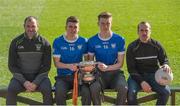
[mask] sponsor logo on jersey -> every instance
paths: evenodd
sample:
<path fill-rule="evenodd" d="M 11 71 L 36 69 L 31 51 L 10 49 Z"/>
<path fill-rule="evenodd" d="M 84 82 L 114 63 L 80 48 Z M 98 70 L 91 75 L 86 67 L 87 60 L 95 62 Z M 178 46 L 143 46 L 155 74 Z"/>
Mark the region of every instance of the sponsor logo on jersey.
<path fill-rule="evenodd" d="M 67 47 L 63 46 L 62 48 L 61 46 L 61 50 L 67 50 Z"/>
<path fill-rule="evenodd" d="M 102 42 L 102 44 L 109 44 L 109 42 Z"/>
<path fill-rule="evenodd" d="M 23 45 L 19 45 L 18 48 L 19 49 L 24 49 L 24 46 Z"/>
<path fill-rule="evenodd" d="M 75 44 L 73 43 L 71 44 L 68 45 L 70 46 L 75 46 Z"/>

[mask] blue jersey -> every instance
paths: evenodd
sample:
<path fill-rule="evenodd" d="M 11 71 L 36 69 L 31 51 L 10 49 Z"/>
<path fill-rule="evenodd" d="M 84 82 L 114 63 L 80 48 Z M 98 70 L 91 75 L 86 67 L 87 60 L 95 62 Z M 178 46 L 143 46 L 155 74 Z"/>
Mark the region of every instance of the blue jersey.
<path fill-rule="evenodd" d="M 53 53 L 53 57 L 59 57 L 61 62 L 66 64 L 77 63 L 81 62 L 82 61 L 83 55 L 87 53 L 87 39 L 80 37 L 79 37 L 74 41 L 68 41 L 63 35 L 59 37 L 54 40 L 53 45 L 53 49 L 54 49 Z M 68 69 L 66 69 L 58 68 L 57 71 L 58 76 L 71 75 L 73 74 L 73 71 Z"/>
<path fill-rule="evenodd" d="M 88 42 L 88 51 L 90 55 L 95 55 L 96 60 L 97 62 L 101 62 L 107 65 L 112 65 L 118 62 L 117 61 L 118 54 L 124 54 L 125 48 L 125 39 L 122 37 L 114 33 L 112 33 L 112 36 L 108 39 L 103 39 L 98 35 L 100 34 L 97 34 L 89 39 Z"/>

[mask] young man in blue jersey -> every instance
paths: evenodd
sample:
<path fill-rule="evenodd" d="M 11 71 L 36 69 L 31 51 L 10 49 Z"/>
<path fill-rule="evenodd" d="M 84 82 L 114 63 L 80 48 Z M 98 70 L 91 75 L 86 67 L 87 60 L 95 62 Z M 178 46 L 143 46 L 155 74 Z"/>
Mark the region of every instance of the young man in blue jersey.
<path fill-rule="evenodd" d="M 68 91 L 73 88 L 73 85 L 74 73 L 76 70 L 76 63 L 78 63 L 82 61 L 83 56 L 87 57 L 87 41 L 86 39 L 81 37 L 78 35 L 79 29 L 79 20 L 78 18 L 74 16 L 69 16 L 66 21 L 66 28 L 65 26 L 66 32 L 67 33 L 63 34 L 54 40 L 53 47 L 54 51 L 53 52 L 53 58 L 55 66 L 57 69 L 57 75 L 55 78 L 56 81 L 55 86 L 55 96 L 56 104 L 59 105 L 66 105 L 66 99 Z"/>
<path fill-rule="evenodd" d="M 111 13 L 107 12 L 103 12 L 98 15 L 98 27 L 99 25 L 100 32 L 95 35 L 88 40 L 88 49 L 89 59 L 92 60 L 96 60 L 98 63 L 98 68 L 101 73 L 102 85 L 103 89 L 114 89 L 118 92 L 117 93 L 116 105 L 122 105 L 126 103 L 127 93 L 128 88 L 127 87 L 127 82 L 126 82 L 124 74 L 122 70 L 124 60 L 125 48 L 125 41 L 123 37 L 119 35 L 114 33 L 111 29 L 112 21 L 112 17 Z"/>
<path fill-rule="evenodd" d="M 171 70 L 168 64 L 169 64 L 169 62 L 165 51 L 161 44 L 157 41 L 153 39 L 150 37 L 151 33 L 151 27 L 149 23 L 144 21 L 139 23 L 137 28 L 138 32 L 139 38 L 129 44 L 127 51 L 126 59 L 128 72 L 129 72 L 130 76 L 128 80 L 128 88 L 129 86 L 128 93 L 128 104 L 132 105 L 136 105 L 138 104 L 137 99 L 138 90 L 139 92 L 142 88 L 143 91 L 148 93 L 154 91 L 158 94 L 158 98 L 156 104 L 157 105 L 166 105 L 168 101 L 168 98 L 170 94 L 170 90 L 168 86 L 164 86 L 159 84 L 155 81 L 155 72 L 160 68 L 158 67 L 163 67 L 164 70 L 168 72 L 172 71 Z"/>

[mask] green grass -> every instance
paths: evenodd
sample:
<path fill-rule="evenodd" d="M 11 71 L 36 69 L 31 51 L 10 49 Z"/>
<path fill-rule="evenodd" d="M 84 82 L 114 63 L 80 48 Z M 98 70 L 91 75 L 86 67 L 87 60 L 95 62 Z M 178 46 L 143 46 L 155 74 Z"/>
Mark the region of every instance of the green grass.
<path fill-rule="evenodd" d="M 10 73 L 7 67 L 8 48 L 11 41 L 15 36 L 23 32 L 23 21 L 26 16 L 32 15 L 37 16 L 40 22 L 40 33 L 44 35 L 50 42 L 52 44 L 53 40 L 61 34 L 65 32 L 65 21 L 68 16 L 73 15 L 77 16 L 80 20 L 80 34 L 88 38 L 98 32 L 97 20 L 97 16 L 100 12 L 104 11 L 108 11 L 112 13 L 113 17 L 113 24 L 112 28 L 114 32 L 118 33 L 124 36 L 126 40 L 126 46 L 135 39 L 137 38 L 136 27 L 139 22 L 145 20 L 150 22 L 152 26 L 152 37 L 160 41 L 165 48 L 167 52 L 174 74 L 174 80 L 172 85 L 179 85 L 180 79 L 178 79 L 180 76 L 179 68 L 180 66 L 180 31 L 179 29 L 180 25 L 180 21 L 178 17 L 180 17 L 180 6 L 179 8 L 180 2 L 179 0 L 0 0 L 0 67 L 0 86 L 7 86 L 12 75 Z M 49 75 L 51 79 L 52 83 L 54 83 L 54 76 L 56 75 L 56 71 L 52 63 L 52 68 Z M 178 94 L 176 100 L 177 104 L 180 104 L 180 97 Z M 126 66 L 124 63 L 124 70 L 126 74 L 126 77 L 128 77 Z M 0 99 L 0 105 L 5 104 L 4 100 Z M 42 99 L 38 95 L 37 100 Z M 154 104 L 154 102 L 150 103 L 145 104 Z"/>

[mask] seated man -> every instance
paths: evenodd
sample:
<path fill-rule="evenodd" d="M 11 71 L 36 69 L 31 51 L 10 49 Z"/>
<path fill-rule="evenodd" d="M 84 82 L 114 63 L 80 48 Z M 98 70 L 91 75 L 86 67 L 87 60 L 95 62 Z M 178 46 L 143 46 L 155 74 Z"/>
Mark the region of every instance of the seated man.
<path fill-rule="evenodd" d="M 172 71 L 171 70 L 168 64 L 168 59 L 166 55 L 165 51 L 159 42 L 151 38 L 150 37 L 151 31 L 151 27 L 149 23 L 147 22 L 140 22 L 138 25 L 138 30 L 139 38 L 131 43 L 128 47 L 127 52 L 126 58 L 128 71 L 130 75 L 129 79 L 128 80 L 128 89 L 129 87 L 128 94 L 128 104 L 133 105 L 137 105 L 137 94 L 141 89 L 145 92 L 151 92 L 153 91 L 157 93 L 158 95 L 158 99 L 156 105 L 164 105 L 167 103 L 169 95 L 170 95 L 170 91 L 168 86 L 163 86 L 159 84 L 155 81 L 155 72 L 160 68 L 158 67 L 163 67 L 164 71 L 168 72 Z"/>
<path fill-rule="evenodd" d="M 41 36 L 37 33 L 38 29 L 38 23 L 37 18 L 36 18 L 32 16 L 28 16 L 24 21 L 24 26 L 25 32 L 14 39 L 11 43 L 9 51 L 9 56 L 8 65 L 10 70 L 13 75 L 13 77 L 10 82 L 8 89 L 7 99 L 6 104 L 9 105 L 16 105 L 17 99 L 17 95 L 21 92 L 25 91 L 30 92 L 39 91 L 42 93 L 43 97 L 43 103 L 46 105 L 52 105 L 53 101 L 52 103 L 51 83 L 48 77 L 48 73 L 50 69 L 51 63 L 51 47 L 47 40 L 46 40 Z"/>
<path fill-rule="evenodd" d="M 66 23 L 66 33 L 60 36 L 54 40 L 53 47 L 54 51 L 53 52 L 53 58 L 55 66 L 57 69 L 57 75 L 55 78 L 56 81 L 55 86 L 55 96 L 56 104 L 59 105 L 66 105 L 66 99 L 68 91 L 73 88 L 74 74 L 76 70 L 77 72 L 77 66 L 76 64 L 82 61 L 83 56 L 87 57 L 87 41 L 85 38 L 81 37 L 78 35 L 79 29 L 79 20 L 78 18 L 74 16 L 71 16 L 67 18 Z"/>
<path fill-rule="evenodd" d="M 127 95 L 127 89 L 128 91 L 127 84 L 124 74 L 121 68 L 123 67 L 124 58 L 125 50 L 125 41 L 123 37 L 113 32 L 112 32 L 111 28 L 112 22 L 112 17 L 111 13 L 107 12 L 103 12 L 98 15 L 98 24 L 100 31 L 95 35 L 88 40 L 88 52 L 90 60 L 94 60 L 94 57 L 98 64 L 98 68 L 101 74 L 101 85 L 103 88 L 104 89 L 114 89 L 118 92 L 117 94 L 116 105 L 122 105 L 126 103 Z M 94 95 L 90 96 L 97 101 L 100 101 L 97 91 L 99 91 L 99 85 L 96 85 L 96 89 L 95 90 L 91 90 L 91 95 L 92 94 Z M 92 91 L 96 92 L 94 94 Z"/>

